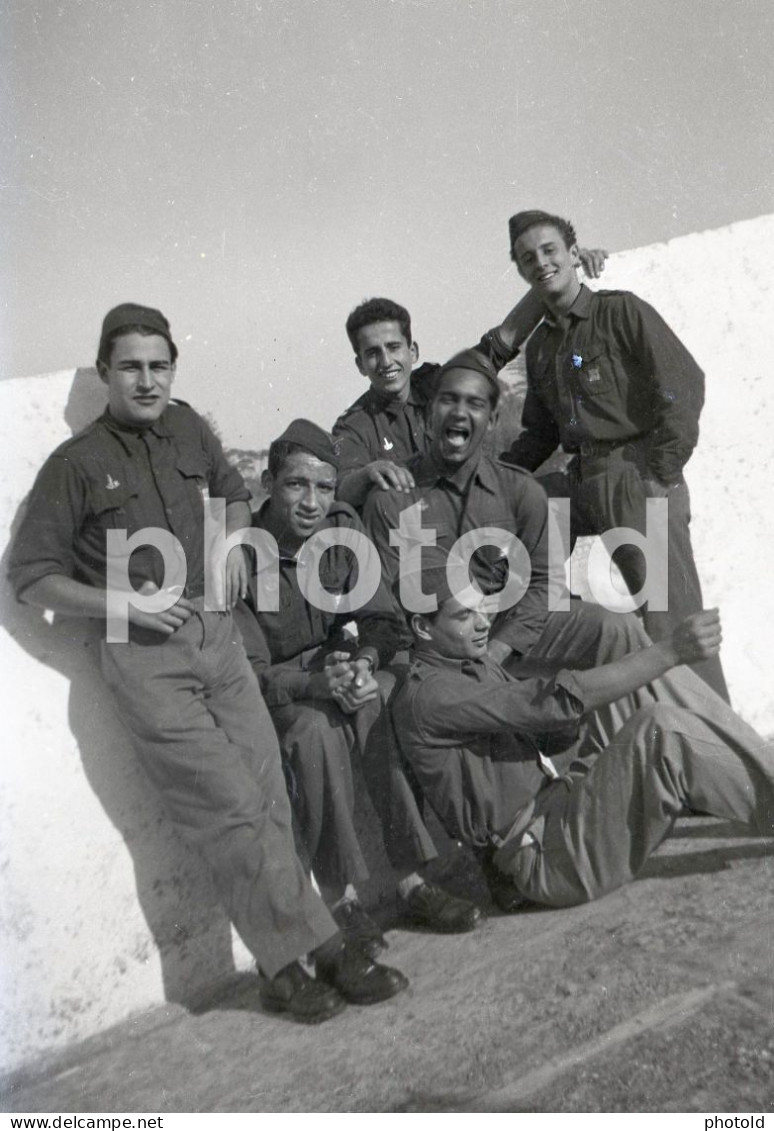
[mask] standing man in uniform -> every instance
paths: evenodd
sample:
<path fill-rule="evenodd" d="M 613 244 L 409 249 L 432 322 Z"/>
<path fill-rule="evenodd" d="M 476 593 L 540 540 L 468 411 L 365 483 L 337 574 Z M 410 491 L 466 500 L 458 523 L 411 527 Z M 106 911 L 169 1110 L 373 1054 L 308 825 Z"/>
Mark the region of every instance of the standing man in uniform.
<path fill-rule="evenodd" d="M 403 579 L 408 608 L 416 607 L 417 595 L 434 597 L 435 611 L 409 616 L 415 641 L 412 666 L 394 701 L 394 718 L 401 746 L 420 781 L 426 797 L 450 835 L 491 856 L 491 865 L 523 900 L 560 908 L 596 899 L 634 878 L 686 808 L 743 823 L 754 835 L 774 837 L 774 755 L 773 750 L 685 665 L 717 653 L 722 635 L 716 610 L 691 615 L 662 641 L 652 645 L 643 630 L 631 653 L 619 658 L 598 653 L 595 667 L 577 653 L 569 624 L 565 625 L 565 668 L 549 678 L 513 679 L 487 654 L 490 624 L 484 602 L 464 604 L 454 595 L 445 552 L 433 546 L 423 551 L 423 569 Z M 569 750 L 579 761 L 557 763 L 545 754 L 542 736 L 569 726 L 579 729 L 579 739 Z"/>
<path fill-rule="evenodd" d="M 274 729 L 229 611 L 246 586 L 246 566 L 240 548 L 229 555 L 225 581 L 225 612 L 205 610 L 204 504 L 208 497 L 225 500 L 227 535 L 250 525 L 249 493 L 206 423 L 189 406 L 170 402 L 177 355 L 167 319 L 157 310 L 127 302 L 109 311 L 103 322 L 96 367 L 108 393 L 108 410 L 83 432 L 57 448 L 37 477 L 11 556 L 10 576 L 18 598 L 66 616 L 90 617 L 108 624 L 119 591 L 110 579 L 123 569 L 127 640 L 122 644 L 101 640 L 101 669 L 143 768 L 160 793 L 174 827 L 200 851 L 211 868 L 225 910 L 259 965 L 264 1008 L 307 1022 L 319 1022 L 338 1013 L 347 1001 L 366 1003 L 399 991 L 407 982 L 396 970 L 387 980 L 359 949 L 348 945 L 309 882 L 295 853 L 290 811 Z M 183 593 L 162 593 L 167 583 L 167 562 L 151 538 L 160 531 L 182 567 Z M 297 960 L 311 951 L 318 976 L 312 979 Z M 138 593 L 160 595 L 159 611 L 150 611 Z M 108 554 L 110 533 L 123 548 Z"/>
<path fill-rule="evenodd" d="M 358 370 L 369 382 L 369 389 L 340 416 L 332 428 L 339 451 L 339 498 L 360 510 L 371 488 L 409 490 L 414 484 L 406 465 L 413 457 L 427 450 L 426 413 L 440 365 L 426 362 L 414 369 L 420 353 L 413 337 L 409 311 L 391 299 L 373 298 L 354 308 L 345 325 Z M 539 299 L 529 291 L 498 326 L 486 332 L 477 347 L 498 371 L 515 358 L 522 343 L 536 327 L 545 311 Z M 596 278 L 602 273 L 607 253 L 599 249 L 580 250 L 578 254 L 587 274 Z"/>
<path fill-rule="evenodd" d="M 480 915 L 476 906 L 423 879 L 417 869 L 438 855 L 398 761 L 385 702 L 396 680 L 385 667 L 401 644 L 406 626 L 373 555 L 379 583 L 372 597 L 350 609 L 348 599 L 361 581 L 358 559 L 345 543 L 350 536 L 366 541 L 364 527 L 351 507 L 336 500 L 337 455 L 329 435 L 311 421 L 298 419 L 271 445 L 263 484 L 269 495 L 253 519 L 253 526 L 269 535 L 265 560 L 257 576 L 252 569 L 249 596 L 237 606 L 237 622 L 278 733 L 301 843 L 299 852 L 311 868 L 338 925 L 373 956 L 387 945 L 381 930 L 360 905 L 356 885 L 369 875 L 355 828 L 355 795 L 351 758 L 357 756 L 382 827 L 387 854 L 397 876 L 398 904 L 403 916 L 429 930 L 447 933 L 473 930 Z M 319 537 L 331 535 L 338 541 L 323 554 Z M 257 596 L 264 590 L 274 598 L 272 611 Z M 308 596 L 317 578 L 324 591 Z M 356 640 L 347 626 L 356 623 Z"/>
<path fill-rule="evenodd" d="M 614 527 L 632 527 L 644 535 L 647 499 L 668 500 L 667 541 L 655 544 L 668 566 L 667 611 L 644 609 L 644 626 L 653 640 L 665 639 L 688 614 L 701 610 L 704 605 L 690 538 L 690 498 L 682 471 L 696 444 L 704 395 L 704 375 L 689 352 L 653 308 L 630 292 L 589 290 L 577 280 L 579 256 L 575 231 L 567 220 L 539 211 L 527 211 L 513 216 L 509 222 L 511 255 L 521 275 L 548 312 L 527 345 L 528 389 L 523 412 L 523 430 L 503 459 L 534 472 L 559 445 L 574 455 L 561 493 L 570 495 L 571 543 L 581 534 L 599 534 Z M 612 556 L 632 594 L 639 594 L 646 583 L 645 557 L 634 545 L 621 546 Z M 715 691 L 729 699 L 719 657 L 713 654 L 696 669 Z M 660 528 L 654 523 L 649 540 L 658 540 Z"/>

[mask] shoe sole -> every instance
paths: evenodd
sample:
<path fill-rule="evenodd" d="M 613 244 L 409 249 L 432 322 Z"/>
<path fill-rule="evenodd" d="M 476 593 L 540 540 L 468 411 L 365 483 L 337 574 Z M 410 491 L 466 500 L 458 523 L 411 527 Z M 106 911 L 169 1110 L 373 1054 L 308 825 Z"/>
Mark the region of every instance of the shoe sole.
<path fill-rule="evenodd" d="M 481 920 L 480 914 L 464 925 L 458 923 L 447 925 L 435 921 L 429 922 L 417 915 L 413 914 L 409 911 L 401 911 L 401 918 L 407 923 L 428 933 L 441 934 L 456 934 L 469 933 L 476 929 Z"/>
<path fill-rule="evenodd" d="M 376 1004 L 388 1000 L 409 987 L 409 981 L 405 976 L 401 974 L 401 981 L 397 986 L 389 987 L 385 987 L 381 990 L 367 995 L 359 996 L 348 995 L 338 986 L 334 987 L 346 1002 L 352 1005 L 366 1006 Z"/>
<path fill-rule="evenodd" d="M 340 1014 L 346 1007 L 347 1001 L 341 996 L 338 1001 L 327 1011 L 314 1015 L 306 1015 L 294 1012 L 288 1003 L 278 1000 L 270 1000 L 261 999 L 261 1006 L 265 1012 L 274 1015 L 284 1014 L 290 1019 L 298 1023 L 312 1025 L 324 1022 Z"/>

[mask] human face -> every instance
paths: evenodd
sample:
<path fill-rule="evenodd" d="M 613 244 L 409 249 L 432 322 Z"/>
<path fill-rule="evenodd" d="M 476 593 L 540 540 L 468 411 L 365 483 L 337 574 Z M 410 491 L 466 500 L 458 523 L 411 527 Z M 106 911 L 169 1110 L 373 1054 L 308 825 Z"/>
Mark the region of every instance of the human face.
<path fill-rule="evenodd" d="M 483 602 L 472 609 L 461 604 L 456 598 L 451 597 L 445 601 L 431 620 L 416 613 L 414 619 L 415 631 L 420 640 L 440 655 L 456 659 L 475 659 L 486 655 L 491 622 Z"/>
<path fill-rule="evenodd" d="M 161 335 L 143 335 L 132 331 L 114 340 L 109 364 L 99 363 L 99 375 L 107 386 L 109 412 L 117 422 L 138 427 L 147 427 L 157 421 L 169 403 L 175 372 L 168 341 Z"/>
<path fill-rule="evenodd" d="M 458 466 L 477 454 L 486 435 L 494 426 L 495 414 L 491 401 L 489 381 L 481 374 L 468 369 L 453 369 L 444 374 L 433 401 L 430 420 L 431 450 L 434 456 L 444 464 Z"/>
<path fill-rule="evenodd" d="M 574 300 L 580 287 L 576 272 L 579 262 L 577 245 L 567 248 L 559 230 L 554 225 L 535 225 L 516 240 L 514 250 L 519 274 L 536 292 L 548 302 L 560 300 Z"/>
<path fill-rule="evenodd" d="M 390 399 L 407 400 L 411 373 L 418 356 L 416 345 L 407 341 L 397 321 L 392 320 L 373 323 L 360 329 L 357 335 L 358 347 L 355 362 L 360 373 L 368 379 L 376 393 Z"/>
<path fill-rule="evenodd" d="M 313 534 L 325 518 L 334 500 L 336 484 L 336 471 L 333 466 L 320 460 L 309 452 L 294 452 L 288 456 L 275 477 L 268 474 L 264 477 L 264 485 L 270 493 L 270 501 L 268 509 L 268 525 L 284 548 L 295 551 L 309 537 Z"/>

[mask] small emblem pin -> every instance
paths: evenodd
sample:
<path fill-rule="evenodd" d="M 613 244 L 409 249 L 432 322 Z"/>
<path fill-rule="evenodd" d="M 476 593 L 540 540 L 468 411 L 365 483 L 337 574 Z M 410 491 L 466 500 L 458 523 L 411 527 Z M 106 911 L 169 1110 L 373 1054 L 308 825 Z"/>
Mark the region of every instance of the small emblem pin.
<path fill-rule="evenodd" d="M 120 486 L 120 482 L 112 477 L 109 473 L 106 480 L 106 489 L 110 490 L 114 490 Z"/>
<path fill-rule="evenodd" d="M 571 358 L 573 367 L 577 369 L 581 368 L 583 363 L 583 359 L 581 355 L 577 353 L 574 353 Z"/>
<path fill-rule="evenodd" d="M 384 436 L 383 442 L 383 446 L 385 451 L 389 451 L 393 449 L 394 443 Z"/>

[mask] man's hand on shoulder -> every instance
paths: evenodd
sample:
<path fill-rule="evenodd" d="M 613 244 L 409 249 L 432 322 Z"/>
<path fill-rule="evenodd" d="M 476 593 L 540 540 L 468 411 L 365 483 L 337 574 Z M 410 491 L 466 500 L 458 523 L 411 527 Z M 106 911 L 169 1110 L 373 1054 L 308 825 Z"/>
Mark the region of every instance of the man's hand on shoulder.
<path fill-rule="evenodd" d="M 578 253 L 584 273 L 586 277 L 595 279 L 600 277 L 605 269 L 605 260 L 609 257 L 609 253 L 605 249 L 595 248 L 578 248 Z"/>
<path fill-rule="evenodd" d="M 411 473 L 407 468 L 388 460 L 376 460 L 367 465 L 364 469 L 373 485 L 382 490 L 410 491 L 415 485 L 414 479 Z"/>

